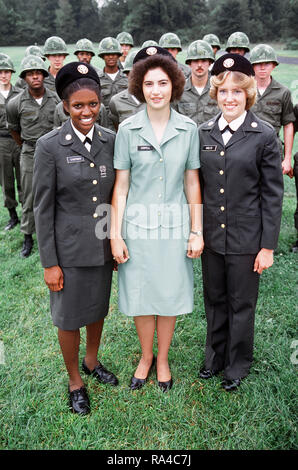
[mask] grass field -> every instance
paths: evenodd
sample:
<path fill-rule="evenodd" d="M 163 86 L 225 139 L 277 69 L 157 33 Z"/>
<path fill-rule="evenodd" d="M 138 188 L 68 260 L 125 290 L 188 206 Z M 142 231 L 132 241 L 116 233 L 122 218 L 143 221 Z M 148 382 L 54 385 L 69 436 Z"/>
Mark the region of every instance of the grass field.
<path fill-rule="evenodd" d="M 132 319 L 121 314 L 117 307 L 117 275 L 114 273 L 110 312 L 105 324 L 100 354 L 103 363 L 119 376 L 120 385 L 114 388 L 97 384 L 92 378 L 86 378 L 93 413 L 83 418 L 69 413 L 67 406 L 67 377 L 58 344 L 56 330 L 50 318 L 48 290 L 43 282 L 43 274 L 36 245 L 31 256 L 23 261 L 19 256 L 23 238 L 18 228 L 8 233 L 3 230 L 9 217 L 0 196 L 0 290 L 1 294 L 0 315 L 0 347 L 4 346 L 4 357 L 0 355 L 0 449 L 80 449 L 131 450 L 135 449 L 170 450 L 212 449 L 216 450 L 297 449 L 296 356 L 294 341 L 298 340 L 296 325 L 297 311 L 297 256 L 289 251 L 296 238 L 293 219 L 296 202 L 294 181 L 285 176 L 285 192 L 281 233 L 273 267 L 262 275 L 256 315 L 255 340 L 255 356 L 251 374 L 245 379 L 237 394 L 228 394 L 221 389 L 219 377 L 206 382 L 198 378 L 198 370 L 203 361 L 206 326 L 203 303 L 200 261 L 195 261 L 195 308 L 193 313 L 178 319 L 169 358 L 175 387 L 166 395 L 158 389 L 154 372 L 147 385 L 140 391 L 132 392 L 127 386 L 141 355 Z M 290 83 L 297 75 L 297 65 L 276 68 L 275 76 L 279 80 L 283 73 Z M 84 357 L 85 333 L 82 329 L 80 360 Z M 297 136 L 294 151 L 298 151 Z"/>

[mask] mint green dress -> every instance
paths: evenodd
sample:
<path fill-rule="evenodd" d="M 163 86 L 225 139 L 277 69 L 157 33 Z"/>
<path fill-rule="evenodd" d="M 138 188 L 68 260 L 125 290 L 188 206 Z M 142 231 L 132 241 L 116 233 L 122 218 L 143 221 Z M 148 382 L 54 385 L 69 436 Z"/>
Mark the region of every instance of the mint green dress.
<path fill-rule="evenodd" d="M 114 168 L 120 170 L 130 170 L 130 184 L 122 226 L 122 235 L 128 247 L 130 258 L 127 262 L 118 266 L 119 310 L 128 316 L 151 315 L 173 316 L 193 312 L 193 262 L 186 256 L 190 227 L 189 211 L 184 190 L 184 175 L 186 170 L 200 168 L 198 127 L 192 120 L 171 109 L 170 118 L 161 143 L 157 143 L 146 109 L 120 123 L 115 145 Z"/>

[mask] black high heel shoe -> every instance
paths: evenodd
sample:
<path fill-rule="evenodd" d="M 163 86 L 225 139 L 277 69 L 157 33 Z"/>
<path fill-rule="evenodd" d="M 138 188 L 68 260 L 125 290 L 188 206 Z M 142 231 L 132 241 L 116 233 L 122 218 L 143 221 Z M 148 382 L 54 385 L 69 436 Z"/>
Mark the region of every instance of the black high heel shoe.
<path fill-rule="evenodd" d="M 145 379 L 135 378 L 137 377 L 133 376 L 130 383 L 130 389 L 132 390 L 136 390 L 140 389 L 145 385 L 155 363 L 156 358 L 153 356 L 152 362 L 150 367 L 146 378 Z"/>
<path fill-rule="evenodd" d="M 173 386 L 173 382 L 172 378 L 168 381 L 164 382 L 158 381 L 158 385 L 163 392 L 169 391 L 172 387 Z"/>

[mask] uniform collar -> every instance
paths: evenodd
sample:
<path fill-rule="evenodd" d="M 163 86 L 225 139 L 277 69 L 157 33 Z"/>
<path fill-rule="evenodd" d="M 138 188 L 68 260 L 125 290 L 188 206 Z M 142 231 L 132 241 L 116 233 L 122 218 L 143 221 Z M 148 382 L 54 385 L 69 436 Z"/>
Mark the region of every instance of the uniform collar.
<path fill-rule="evenodd" d="M 229 123 L 226 120 L 222 113 L 218 120 L 218 125 L 221 132 L 225 127 L 229 125 L 230 128 L 235 132 L 243 123 L 246 117 L 247 113 L 245 110 L 243 114 L 237 118 Z"/>
<path fill-rule="evenodd" d="M 76 129 L 71 120 L 70 121 L 72 129 L 77 136 L 78 136 L 82 143 L 83 143 L 86 137 L 88 137 L 92 142 L 94 131 L 94 126 L 92 127 L 88 133 L 88 134 L 85 135 L 78 130 Z"/>

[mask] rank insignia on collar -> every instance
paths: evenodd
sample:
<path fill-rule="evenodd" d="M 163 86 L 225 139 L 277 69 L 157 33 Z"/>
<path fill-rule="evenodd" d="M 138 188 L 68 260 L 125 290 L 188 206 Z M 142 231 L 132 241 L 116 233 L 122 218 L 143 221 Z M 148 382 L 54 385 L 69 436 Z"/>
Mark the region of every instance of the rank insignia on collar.
<path fill-rule="evenodd" d="M 214 123 L 214 121 L 209 121 L 208 124 L 208 126 L 212 126 Z"/>
<path fill-rule="evenodd" d="M 68 141 L 72 139 L 72 135 L 70 134 L 66 134 L 65 139 Z"/>
<path fill-rule="evenodd" d="M 100 131 L 98 131 L 98 134 L 100 138 L 102 135 Z"/>
<path fill-rule="evenodd" d="M 259 126 L 258 125 L 257 122 L 252 122 L 251 125 L 251 127 L 255 128 Z"/>

